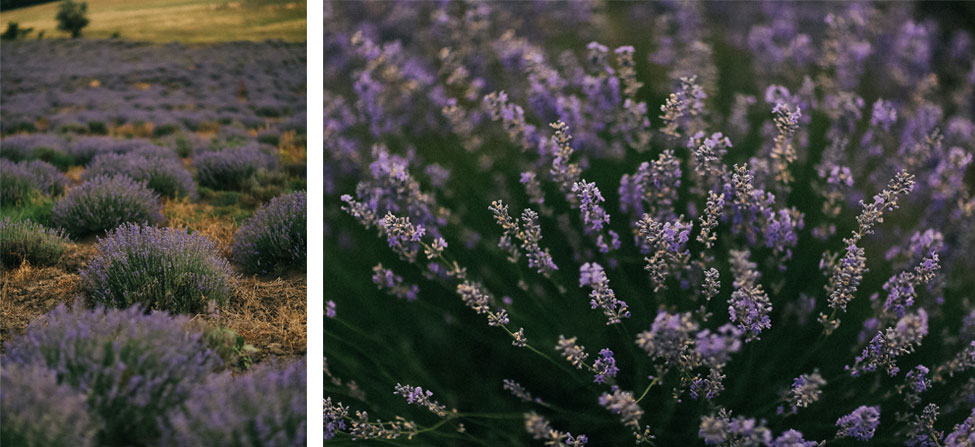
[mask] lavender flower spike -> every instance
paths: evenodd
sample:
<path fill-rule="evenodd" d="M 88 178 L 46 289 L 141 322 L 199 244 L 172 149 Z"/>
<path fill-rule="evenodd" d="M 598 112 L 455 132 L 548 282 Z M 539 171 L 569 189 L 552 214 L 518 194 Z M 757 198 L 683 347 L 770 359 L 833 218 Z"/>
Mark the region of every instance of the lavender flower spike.
<path fill-rule="evenodd" d="M 406 398 L 408 404 L 412 404 L 426 408 L 431 412 L 441 417 L 445 417 L 447 415 L 445 406 L 432 399 L 433 393 L 428 390 L 424 390 L 420 387 L 413 387 L 409 385 L 402 385 L 397 383 L 394 394 L 401 396 Z"/>
<path fill-rule="evenodd" d="M 836 438 L 852 437 L 859 440 L 864 441 L 870 440 L 874 435 L 876 429 L 880 422 L 880 406 L 861 406 L 849 414 L 838 419 L 836 424 L 839 428 L 836 434 Z"/>
<path fill-rule="evenodd" d="M 609 280 L 601 266 L 594 262 L 583 264 L 580 268 L 580 287 L 588 286 L 592 288 L 589 296 L 592 309 L 601 308 L 604 314 L 607 318 L 607 325 L 620 323 L 622 318 L 629 318 L 630 314 L 626 302 L 616 298 L 614 292 L 609 285 Z"/>

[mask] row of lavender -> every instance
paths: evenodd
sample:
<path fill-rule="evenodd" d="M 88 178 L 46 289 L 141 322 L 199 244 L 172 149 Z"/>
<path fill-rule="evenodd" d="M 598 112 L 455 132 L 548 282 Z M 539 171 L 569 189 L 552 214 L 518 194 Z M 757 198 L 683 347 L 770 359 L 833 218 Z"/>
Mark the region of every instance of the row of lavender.
<path fill-rule="evenodd" d="M 153 133 L 163 135 L 181 129 L 196 130 L 216 123 L 227 124 L 238 122 L 251 128 L 264 126 L 268 118 L 280 118 L 279 128 L 305 130 L 305 45 L 280 42 L 240 42 L 194 47 L 179 44 L 157 45 L 119 40 L 74 40 L 57 42 L 45 41 L 8 42 L 2 49 L 4 83 L 0 92 L 4 98 L 2 132 L 49 130 L 59 132 L 104 133 L 109 127 L 124 124 L 151 124 Z"/>
<path fill-rule="evenodd" d="M 349 261 L 327 264 L 325 439 L 421 439 L 427 444 L 520 445 L 526 436 L 552 446 L 640 443 L 807 447 L 868 441 L 912 446 L 975 446 L 975 306 L 969 267 L 975 247 L 975 38 L 923 16 L 909 4 L 707 3 L 598 4 L 545 2 L 497 5 L 447 2 L 382 5 L 334 4 L 326 5 L 325 126 L 326 252 Z"/>
<path fill-rule="evenodd" d="M 4 344 L 2 380 L 3 445 L 53 445 L 303 445 L 305 441 L 305 362 L 261 364 L 248 372 L 247 342 L 234 332 L 198 316 L 215 315 L 236 296 L 241 272 L 260 275 L 305 270 L 306 198 L 304 191 L 304 48 L 273 44 L 225 45 L 192 49 L 112 42 L 49 42 L 4 45 L 4 132 L 19 132 L 0 139 L 0 252 L 5 270 L 14 271 L 26 261 L 35 266 L 57 265 L 71 239 L 85 245 L 95 235 L 95 253 L 78 272 L 82 297 L 32 321 L 25 333 Z M 246 194 L 264 203 L 253 212 L 242 210 L 244 220 L 229 243 L 229 263 L 217 241 L 200 233 L 165 226 L 164 207 L 177 203 L 207 213 L 210 200 Z M 263 97 L 238 91 L 237 77 Z M 133 122 L 145 128 L 133 133 L 153 138 L 131 138 Z M 275 108 L 273 112 L 260 112 L 258 106 Z"/>
<path fill-rule="evenodd" d="M 3 392 L 1 401 L 5 427 L 0 437 L 5 445 L 34 446 L 96 446 L 162 445 L 167 446 L 237 445 L 293 446 L 305 444 L 306 370 L 304 360 L 285 365 L 261 365 L 243 374 L 235 375 L 205 333 L 190 328 L 190 318 L 159 312 L 146 313 L 138 306 L 123 310 L 111 310 L 100 307 L 90 310 L 78 305 L 71 309 L 61 306 L 30 327 L 24 336 L 7 345 L 0 376 Z"/>

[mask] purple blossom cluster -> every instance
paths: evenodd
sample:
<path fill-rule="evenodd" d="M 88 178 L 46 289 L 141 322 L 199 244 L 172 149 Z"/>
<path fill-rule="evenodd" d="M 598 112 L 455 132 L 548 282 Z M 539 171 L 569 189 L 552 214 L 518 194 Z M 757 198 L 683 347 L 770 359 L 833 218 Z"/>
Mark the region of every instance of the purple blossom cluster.
<path fill-rule="evenodd" d="M 4 391 L 0 396 L 0 409 L 4 416 L 3 429 L 0 433 L 0 442 L 6 445 L 69 445 L 81 447 L 90 447 L 94 445 L 95 435 L 99 428 L 99 422 L 91 418 L 87 410 L 85 394 L 65 384 L 59 384 L 57 375 L 52 371 L 39 365 L 10 363 L 6 362 L 0 370 L 0 382 Z"/>
<path fill-rule="evenodd" d="M 99 240 L 96 249 L 98 253 L 80 273 L 82 288 L 90 302 L 112 307 L 125 308 L 137 303 L 149 310 L 165 310 L 177 313 L 203 313 L 211 303 L 221 305 L 227 302 L 232 294 L 236 276 L 225 259 L 221 257 L 214 241 L 200 234 L 190 234 L 184 229 L 163 228 L 127 223 L 118 227 Z"/>
<path fill-rule="evenodd" d="M 236 123 L 252 128 L 268 125 L 283 126 L 277 122 L 305 108 L 306 75 L 303 70 L 306 50 L 304 45 L 279 42 L 237 42 L 200 46 L 188 46 L 180 44 L 155 45 L 118 39 L 73 41 L 69 44 L 48 40 L 10 41 L 3 50 L 4 67 L 2 71 L 5 116 L 0 130 L 5 134 L 20 131 L 46 130 L 63 134 L 106 134 L 113 126 L 144 126 L 152 137 L 162 137 L 180 131 L 194 131 L 215 123 L 224 124 Z"/>
<path fill-rule="evenodd" d="M 238 190 L 244 188 L 259 171 L 273 168 L 277 162 L 273 156 L 254 146 L 246 146 L 239 148 L 235 148 L 206 152 L 195 157 L 193 161 L 193 165 L 197 173 L 197 179 L 200 185 L 215 189 L 232 190 Z"/>
<path fill-rule="evenodd" d="M 38 160 L 15 162 L 0 158 L 0 200 L 6 205 L 14 205 L 26 203 L 38 196 L 57 196 L 64 192 L 68 182 L 67 178 L 59 170 L 49 163 Z"/>
<path fill-rule="evenodd" d="M 524 444 L 514 433 L 521 413 L 528 436 L 539 444 L 570 445 L 584 434 L 590 443 L 799 447 L 868 440 L 885 445 L 966 445 L 968 408 L 975 404 L 975 330 L 969 266 L 975 244 L 975 192 L 971 184 L 975 145 L 975 36 L 927 7 L 910 4 L 848 3 L 518 3 L 501 8 L 489 3 L 444 2 L 372 6 L 340 3 L 326 6 L 325 130 L 326 250 L 346 254 L 356 269 L 326 266 L 326 279 L 343 286 L 325 297 L 350 311 L 326 335 L 341 341 L 366 328 L 403 348 L 371 356 L 369 364 L 338 342 L 325 349 L 330 358 L 341 360 L 346 373 L 385 388 L 406 378 L 373 373 L 378 365 L 437 387 L 441 401 L 474 408 L 452 411 L 429 431 L 387 396 L 343 406 L 330 391 L 325 408 L 330 437 L 347 439 L 418 438 L 427 443 Z M 381 298 L 366 273 L 381 261 L 372 279 L 382 293 L 405 294 L 415 286 L 424 290 L 423 308 Z M 612 426 L 593 418 L 593 402 L 608 410 Z M 513 266 L 524 254 L 536 276 Z M 442 361 L 445 348 L 471 352 Z M 379 241 L 369 239 L 359 227 L 378 229 Z"/>
<path fill-rule="evenodd" d="M 852 412 L 838 419 L 836 425 L 839 429 L 836 435 L 837 438 L 850 437 L 863 441 L 867 441 L 873 438 L 876 429 L 880 422 L 880 411 L 878 406 L 861 406 Z"/>
<path fill-rule="evenodd" d="M 52 213 L 52 220 L 55 225 L 63 229 L 73 237 L 78 238 L 111 230 L 124 223 L 155 224 L 163 223 L 165 219 L 160 210 L 159 197 L 142 183 L 137 182 L 126 176 L 97 176 L 72 189 L 56 203 Z"/>
<path fill-rule="evenodd" d="M 99 307 L 89 311 L 78 305 L 71 309 L 62 305 L 40 320 L 33 322 L 24 335 L 6 345 L 5 363 L 40 366 L 51 370 L 60 384 L 68 385 L 85 398 L 90 415 L 101 423 L 96 438 L 99 445 L 124 445 L 158 438 L 160 431 L 158 420 L 171 410 L 185 402 L 195 385 L 221 366 L 222 362 L 216 354 L 203 346 L 199 334 L 188 333 L 183 327 L 188 319 L 157 312 L 147 314 L 142 308 L 134 307 L 123 310 L 109 310 Z"/>
<path fill-rule="evenodd" d="M 174 198 L 185 197 L 193 198 L 196 194 L 196 186 L 190 174 L 184 167 L 181 160 L 171 155 L 165 156 L 173 153 L 165 150 L 153 151 L 138 150 L 120 154 L 109 152 L 95 156 L 87 166 L 82 175 L 82 180 L 87 180 L 104 175 L 125 175 L 138 182 L 145 183 L 147 187 L 160 195 Z"/>
<path fill-rule="evenodd" d="M 408 301 L 415 301 L 418 297 L 419 289 L 417 285 L 413 284 L 406 284 L 401 276 L 397 275 L 390 269 L 384 268 L 381 263 L 373 267 L 373 273 L 372 280 L 381 290 L 385 290 L 392 295 Z"/>
<path fill-rule="evenodd" d="M 307 252 L 306 232 L 307 224 L 307 201 L 305 192 L 295 192 L 274 198 L 256 211 L 254 215 L 237 230 L 231 245 L 231 261 L 248 272 L 261 274 L 293 268 L 301 269 L 305 267 Z"/>
<path fill-rule="evenodd" d="M 601 308 L 607 319 L 607 325 L 617 324 L 621 322 L 623 318 L 629 318 L 630 314 L 626 302 L 616 298 L 615 293 L 609 284 L 609 280 L 603 268 L 598 263 L 584 263 L 580 268 L 579 286 L 584 287 L 588 286 L 592 289 L 589 296 L 592 309 Z"/>
<path fill-rule="evenodd" d="M 236 445 L 258 445 L 276 447 L 304 446 L 307 442 L 306 411 L 306 363 L 300 360 L 286 365 L 262 365 L 237 377 L 227 373 L 210 376 L 205 383 L 194 389 L 184 404 L 170 412 L 165 419 L 160 445 L 165 446 Z"/>

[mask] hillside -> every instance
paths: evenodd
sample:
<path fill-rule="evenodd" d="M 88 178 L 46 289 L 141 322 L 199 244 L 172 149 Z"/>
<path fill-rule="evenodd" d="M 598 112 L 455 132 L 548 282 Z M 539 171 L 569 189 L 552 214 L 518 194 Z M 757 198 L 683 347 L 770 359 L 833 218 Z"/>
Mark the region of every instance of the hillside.
<path fill-rule="evenodd" d="M 88 0 L 90 24 L 83 31 L 83 38 L 108 38 L 117 35 L 128 40 L 141 40 L 157 42 L 211 43 L 224 41 L 280 39 L 290 41 L 306 41 L 306 3 L 302 1 L 278 0 L 246 0 L 235 2 L 207 0 L 149 0 L 134 2 L 123 0 Z M 59 4 L 55 2 L 7 11 L 0 13 L 0 26 L 5 30 L 9 22 L 17 22 L 21 28 L 34 28 L 28 38 L 37 38 L 40 32 L 44 38 L 65 38 L 67 34 L 57 30 L 57 24 L 54 18 Z"/>

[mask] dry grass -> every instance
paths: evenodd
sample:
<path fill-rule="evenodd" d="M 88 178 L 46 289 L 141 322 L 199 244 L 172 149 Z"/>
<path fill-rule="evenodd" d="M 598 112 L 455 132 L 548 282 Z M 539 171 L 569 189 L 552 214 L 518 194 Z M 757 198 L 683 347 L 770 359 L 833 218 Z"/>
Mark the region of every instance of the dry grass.
<path fill-rule="evenodd" d="M 230 256 L 230 245 L 237 228 L 237 223 L 227 216 L 215 216 L 213 212 L 213 206 L 202 203 L 194 203 L 184 198 L 179 200 L 165 199 L 163 205 L 163 213 L 171 227 L 186 228 L 209 237 L 217 242 L 221 250 L 223 256 Z"/>
<path fill-rule="evenodd" d="M 304 275 L 297 277 L 267 281 L 252 277 L 241 279 L 233 297 L 226 307 L 222 310 L 217 322 L 239 333 L 248 342 L 260 350 L 256 356 L 258 360 L 270 356 L 282 357 L 304 355 L 306 348 L 306 306 L 307 292 Z"/>
<path fill-rule="evenodd" d="M 296 133 L 293 129 L 282 133 L 280 137 L 278 148 L 282 161 L 288 164 L 302 164 L 306 162 L 306 154 L 307 150 L 305 144 L 298 144 L 295 140 Z"/>
<path fill-rule="evenodd" d="M 0 322 L 0 343 L 4 344 L 9 340 L 23 334 L 31 320 L 52 310 L 60 303 L 71 303 L 80 293 L 80 279 L 77 273 L 68 273 L 60 266 L 37 268 L 26 262 L 18 268 L 0 273 Z"/>
<path fill-rule="evenodd" d="M 84 171 L 84 166 L 71 166 L 65 174 L 71 182 L 75 185 L 79 185 L 81 182 L 81 177 Z"/>

